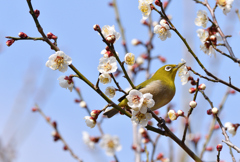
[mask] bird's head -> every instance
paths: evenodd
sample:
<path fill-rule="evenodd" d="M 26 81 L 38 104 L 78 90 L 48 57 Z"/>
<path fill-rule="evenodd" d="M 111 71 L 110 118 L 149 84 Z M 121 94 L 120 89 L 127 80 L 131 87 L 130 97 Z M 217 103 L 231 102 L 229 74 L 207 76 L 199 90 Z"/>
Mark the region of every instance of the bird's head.
<path fill-rule="evenodd" d="M 171 64 L 165 65 L 156 71 L 156 72 L 153 76 L 152 78 L 157 79 L 159 79 L 169 81 L 169 80 L 174 81 L 175 79 L 176 74 L 179 68 L 185 64 L 186 63 L 178 63 L 180 64 L 175 65 L 177 64 Z"/>

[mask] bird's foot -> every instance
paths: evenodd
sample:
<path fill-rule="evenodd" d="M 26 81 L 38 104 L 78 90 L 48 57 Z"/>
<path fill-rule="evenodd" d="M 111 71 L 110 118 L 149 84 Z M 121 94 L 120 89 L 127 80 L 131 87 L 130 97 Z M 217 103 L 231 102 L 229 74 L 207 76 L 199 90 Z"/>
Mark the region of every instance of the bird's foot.
<path fill-rule="evenodd" d="M 160 121 L 157 125 L 163 132 L 164 130 L 163 126 L 165 126 L 165 120 L 163 118 L 159 117 Z"/>

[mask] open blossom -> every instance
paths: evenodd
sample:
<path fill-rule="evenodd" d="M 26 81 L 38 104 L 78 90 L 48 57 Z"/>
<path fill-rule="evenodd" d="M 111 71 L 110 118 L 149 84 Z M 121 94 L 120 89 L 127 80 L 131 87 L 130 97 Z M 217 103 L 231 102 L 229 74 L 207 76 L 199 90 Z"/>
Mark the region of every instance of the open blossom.
<path fill-rule="evenodd" d="M 177 119 L 178 115 L 177 114 L 174 110 L 169 110 L 168 113 L 168 117 L 171 119 L 169 120 L 173 120 L 172 121 Z"/>
<path fill-rule="evenodd" d="M 115 57 L 112 56 L 108 58 L 101 57 L 103 58 L 100 58 L 99 66 L 98 67 L 98 71 L 101 73 L 112 73 L 116 71 L 117 69 L 117 62 Z"/>
<path fill-rule="evenodd" d="M 70 91 L 71 93 L 74 85 L 73 82 L 73 81 L 71 76 L 61 76 L 57 79 L 59 80 L 59 84 L 62 88 L 66 88 L 67 90 L 67 87 Z"/>
<path fill-rule="evenodd" d="M 146 20 L 149 16 L 151 12 L 151 9 L 150 4 L 153 3 L 153 0 L 139 0 L 139 4 L 138 8 L 142 13 L 142 19 Z"/>
<path fill-rule="evenodd" d="M 195 25 L 199 26 L 203 26 L 201 27 L 205 28 L 208 22 L 208 19 L 207 12 L 203 10 L 199 10 L 197 13 L 197 18 L 195 20 Z"/>
<path fill-rule="evenodd" d="M 127 103 L 129 107 L 130 107 L 135 110 L 140 110 L 138 109 L 142 106 L 143 100 L 144 100 L 143 95 L 140 91 L 134 89 L 130 91 L 130 92 L 126 97 L 128 101 Z"/>
<path fill-rule="evenodd" d="M 96 121 L 93 117 L 87 116 L 84 117 L 86 123 L 88 127 L 92 128 L 95 127 L 96 123 Z"/>
<path fill-rule="evenodd" d="M 185 65 L 181 66 L 179 70 L 179 74 L 178 74 L 181 79 L 182 85 L 185 85 L 188 81 L 188 79 L 190 75 L 187 69 L 187 67 L 188 66 Z M 183 59 L 180 60 L 184 63 L 185 63 L 187 62 Z"/>
<path fill-rule="evenodd" d="M 131 53 L 128 53 L 126 54 L 124 59 L 126 64 L 129 65 L 133 65 L 135 62 L 135 55 Z"/>
<path fill-rule="evenodd" d="M 225 15 L 230 12 L 231 8 L 232 8 L 232 4 L 234 0 L 217 0 L 218 7 L 223 10 L 223 12 Z"/>
<path fill-rule="evenodd" d="M 90 135 L 87 133 L 89 132 L 83 131 L 82 134 L 83 137 L 82 138 L 85 144 L 92 149 L 94 148 L 95 144 L 91 139 Z"/>
<path fill-rule="evenodd" d="M 204 43 L 209 36 L 209 35 L 208 31 L 207 31 L 203 29 L 199 29 L 195 32 L 197 32 L 197 35 L 202 43 Z"/>
<path fill-rule="evenodd" d="M 106 154 L 109 156 L 114 156 L 116 151 L 120 151 L 122 149 L 122 145 L 121 147 L 119 139 L 117 136 L 113 136 L 106 134 L 104 134 L 102 138 L 100 143 L 100 147 L 101 147 L 106 150 Z"/>
<path fill-rule="evenodd" d="M 149 93 L 145 93 L 144 95 L 143 93 L 143 103 L 141 107 L 140 108 L 140 112 L 144 114 L 147 112 L 147 108 L 151 108 L 155 105 L 155 101 L 151 98 L 153 98 L 153 95 Z"/>
<path fill-rule="evenodd" d="M 102 73 L 99 77 L 99 81 L 104 84 L 112 83 L 111 82 L 112 78 L 111 77 L 108 73 Z"/>
<path fill-rule="evenodd" d="M 142 113 L 139 111 L 137 111 L 133 110 L 132 113 L 131 121 L 137 124 L 138 124 L 143 127 L 147 126 L 148 122 L 152 117 L 152 114 L 150 113 Z"/>
<path fill-rule="evenodd" d="M 72 62 L 72 59 L 62 51 L 57 51 L 56 53 L 51 55 L 49 58 L 50 59 L 46 62 L 46 66 L 52 69 L 53 70 L 57 70 L 57 69 L 62 72 L 66 72 L 68 68 L 68 64 L 69 66 Z"/>
<path fill-rule="evenodd" d="M 232 136 L 235 136 L 236 134 L 237 129 L 239 126 L 239 124 L 233 124 L 230 122 L 226 122 L 228 123 L 225 123 L 224 127 L 226 127 L 228 132 L 232 134 Z"/>
<path fill-rule="evenodd" d="M 203 52 L 211 57 L 213 54 L 215 58 L 216 55 L 215 50 L 211 44 L 211 42 L 209 41 L 205 41 L 205 43 L 201 45 L 200 44 L 200 48 Z"/>
<path fill-rule="evenodd" d="M 120 33 L 116 32 L 114 24 L 113 26 L 106 25 L 102 27 L 102 33 L 105 39 L 110 36 L 114 36 L 114 40 L 115 38 L 114 42 L 120 38 Z"/>
<path fill-rule="evenodd" d="M 110 97 L 108 98 L 113 98 L 115 96 L 116 92 L 114 87 L 112 86 L 110 86 L 106 88 L 105 94 L 108 96 Z"/>
<path fill-rule="evenodd" d="M 160 21 L 160 25 L 156 25 L 154 28 L 154 33 L 158 34 L 158 37 L 163 41 L 167 39 L 168 38 L 166 37 L 171 38 L 171 34 L 169 30 L 170 30 L 170 28 L 167 22 L 165 22 L 167 21 L 163 19 Z"/>

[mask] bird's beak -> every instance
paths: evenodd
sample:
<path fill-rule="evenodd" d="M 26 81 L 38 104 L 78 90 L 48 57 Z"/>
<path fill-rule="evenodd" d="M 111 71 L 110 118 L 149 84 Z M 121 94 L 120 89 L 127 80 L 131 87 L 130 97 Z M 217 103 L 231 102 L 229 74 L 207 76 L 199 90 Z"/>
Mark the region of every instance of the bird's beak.
<path fill-rule="evenodd" d="M 173 68 L 176 68 L 178 70 L 180 67 L 186 64 L 185 62 L 181 63 L 180 63 Z"/>

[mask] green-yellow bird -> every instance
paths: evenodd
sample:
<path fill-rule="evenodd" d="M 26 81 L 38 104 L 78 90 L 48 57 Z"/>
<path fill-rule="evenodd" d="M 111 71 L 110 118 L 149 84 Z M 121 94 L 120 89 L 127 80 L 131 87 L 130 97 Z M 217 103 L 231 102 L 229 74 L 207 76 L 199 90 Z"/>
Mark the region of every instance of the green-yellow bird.
<path fill-rule="evenodd" d="M 176 74 L 178 70 L 181 66 L 185 64 L 186 63 L 179 63 L 178 65 L 172 64 L 166 65 L 157 70 L 153 76 L 149 79 L 143 82 L 137 86 L 136 87 L 137 90 L 144 94 L 147 93 L 151 93 L 153 96 L 153 100 L 155 101 L 155 105 L 150 109 L 153 111 L 160 108 L 165 105 L 171 101 L 175 94 L 175 84 L 174 82 Z M 130 108 L 127 103 L 129 101 L 126 99 L 126 95 L 119 99 L 119 102 L 121 103 L 117 104 L 121 107 L 126 107 L 127 109 L 131 109 Z M 119 112 L 117 110 L 113 108 L 114 109 L 109 110 L 103 114 L 109 118 L 110 118 Z"/>

